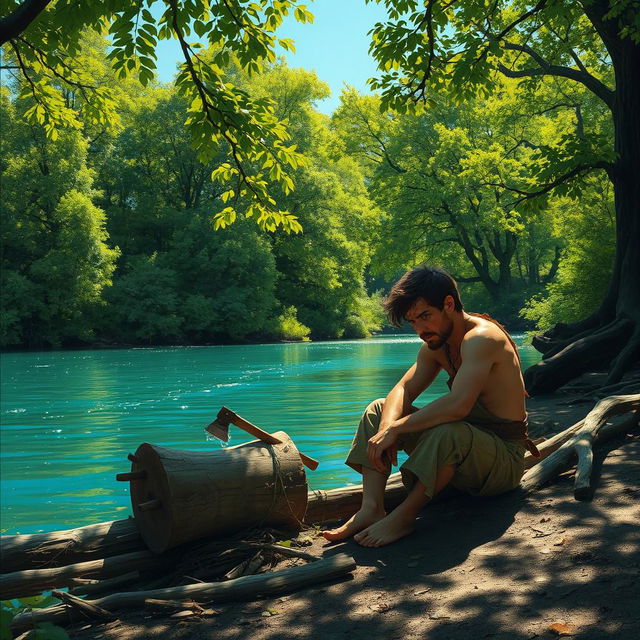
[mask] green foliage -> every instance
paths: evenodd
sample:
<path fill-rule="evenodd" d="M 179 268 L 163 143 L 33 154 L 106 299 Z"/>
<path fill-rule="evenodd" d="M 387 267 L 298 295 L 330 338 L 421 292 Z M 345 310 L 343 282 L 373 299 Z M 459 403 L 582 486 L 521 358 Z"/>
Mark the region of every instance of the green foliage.
<path fill-rule="evenodd" d="M 593 180 L 580 200 L 561 198 L 554 205 L 563 213 L 555 218 L 559 227 L 558 231 L 566 240 L 566 254 L 560 264 L 556 280 L 547 285 L 544 292 L 529 300 L 521 313 L 522 317 L 535 323 L 537 330 L 545 331 L 558 322 L 574 322 L 586 317 L 597 309 L 610 278 L 615 251 L 615 232 L 612 213 L 612 194 L 607 191 L 605 182 Z"/>
<path fill-rule="evenodd" d="M 118 94 L 110 87 L 98 82 L 84 56 L 87 34 L 96 33 L 108 37 L 112 46 L 107 59 L 118 80 L 135 77 L 143 87 L 154 83 L 158 41 L 177 38 L 184 58 L 176 79 L 177 90 L 187 103 L 185 126 L 198 157 L 204 163 L 208 162 L 222 146 L 230 150 L 230 163 L 217 167 L 210 177 L 224 184 L 234 183 L 233 188 L 226 188 L 225 205 L 215 216 L 217 228 L 223 228 L 234 221 L 238 213 L 254 219 L 265 231 L 281 227 L 288 232 L 299 232 L 301 228 L 296 216 L 277 207 L 269 191 L 269 182 L 277 182 L 290 191 L 294 186 L 289 173 L 304 163 L 304 157 L 288 142 L 289 136 L 283 123 L 275 115 L 269 98 L 254 99 L 228 75 L 229 63 L 236 63 L 246 74 L 255 75 L 274 62 L 276 44 L 293 50 L 292 41 L 277 38 L 276 30 L 290 12 L 301 23 L 314 21 L 312 14 L 296 0 L 217 0 L 197 2 L 190 0 L 112 0 L 105 2 L 59 0 L 49 4 L 24 32 L 7 41 L 6 53 L 17 73 L 19 98 L 30 104 L 24 115 L 28 122 L 42 126 L 50 140 L 56 140 L 61 129 L 88 126 L 108 127 L 117 122 Z M 21 3 L 17 0 L 9 0 L 3 7 L 3 16 L 13 13 Z M 68 100 L 69 94 L 78 95 L 77 104 Z"/>
<path fill-rule="evenodd" d="M 275 338 L 286 340 L 307 340 L 310 333 L 310 329 L 299 322 L 296 316 L 296 308 L 291 306 L 283 309 L 283 312 L 276 317 L 275 326 L 270 330 Z"/>
<path fill-rule="evenodd" d="M 59 600 L 52 596 L 38 595 L 39 596 L 26 597 L 19 599 L 2 601 L 0 604 L 0 640 L 10 640 L 14 637 L 11 631 L 11 622 L 16 615 L 30 611 L 34 609 L 44 608 L 59 603 Z M 26 640 L 68 640 L 69 636 L 63 628 L 47 622 L 42 623 L 37 623 L 33 629 L 22 636 Z"/>
<path fill-rule="evenodd" d="M 512 317 L 530 290 L 538 287 L 545 271 L 549 271 L 556 247 L 563 244 L 557 235 L 538 232 L 552 220 L 545 206 L 520 207 L 514 189 L 525 189 L 529 180 L 533 147 L 543 142 L 553 145 L 553 137 L 572 127 L 571 121 L 554 122 L 547 116 L 534 117 L 517 114 L 517 97 L 513 85 L 503 83 L 489 100 L 476 99 L 472 104 L 457 106 L 444 100 L 424 114 L 399 116 L 390 112 L 381 112 L 379 98 L 359 96 L 354 90 L 347 90 L 333 119 L 347 153 L 357 156 L 368 175 L 369 192 L 385 215 L 382 221 L 381 235 L 384 239 L 373 258 L 373 270 L 393 279 L 399 268 L 409 268 L 423 261 L 444 265 L 463 283 L 478 282 L 484 287 L 484 299 L 478 298 L 481 307 L 503 312 L 510 307 Z"/>
<path fill-rule="evenodd" d="M 2 241 L 2 320 L 0 338 L 2 346 L 25 344 L 36 346 L 59 345 L 68 338 L 89 338 L 92 334 L 92 316 L 102 304 L 101 292 L 110 282 L 119 250 L 107 247 L 104 212 L 93 204 L 93 174 L 87 166 L 87 146 L 78 130 L 64 130 L 56 142 L 46 138 L 41 129 L 27 126 L 17 115 L 7 96 L 2 94 L 3 145 L 2 149 L 3 185 L 1 200 L 2 218 L 0 230 Z"/>

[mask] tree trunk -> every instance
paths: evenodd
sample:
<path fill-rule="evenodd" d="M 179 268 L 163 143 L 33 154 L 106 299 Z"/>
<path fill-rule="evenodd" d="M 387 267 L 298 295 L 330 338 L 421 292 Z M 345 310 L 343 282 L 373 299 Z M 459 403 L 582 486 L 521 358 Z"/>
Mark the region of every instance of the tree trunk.
<path fill-rule="evenodd" d="M 560 324 L 533 341 L 534 346 L 544 354 L 544 360 L 525 371 L 525 386 L 531 395 L 554 391 L 562 385 L 586 372 L 609 366 L 609 373 L 606 384 L 620 381 L 624 375 L 640 358 L 640 117 L 640 46 L 629 38 L 621 39 L 617 34 L 617 20 L 597 22 L 596 17 L 590 16 L 610 52 L 615 72 L 616 88 L 613 109 L 616 161 L 609 175 L 614 187 L 616 219 L 616 253 L 611 281 L 600 308 L 590 317 L 573 325 Z"/>

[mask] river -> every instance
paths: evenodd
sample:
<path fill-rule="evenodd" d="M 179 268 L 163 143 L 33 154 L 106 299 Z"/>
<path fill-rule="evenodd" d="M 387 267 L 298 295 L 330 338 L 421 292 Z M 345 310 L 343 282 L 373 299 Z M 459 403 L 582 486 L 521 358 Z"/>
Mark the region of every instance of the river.
<path fill-rule="evenodd" d="M 421 341 L 414 335 L 380 336 L 365 340 L 307 343 L 6 353 L 1 358 L 0 417 L 0 466 L 1 528 L 4 533 L 27 533 L 72 527 L 125 517 L 131 513 L 127 483 L 116 482 L 115 474 L 130 469 L 126 456 L 144 442 L 188 450 L 207 450 L 223 446 L 203 431 L 223 404 L 265 430 L 286 430 L 301 451 L 321 461 L 317 471 L 307 471 L 310 488 L 330 488 L 359 482 L 360 476 L 343 464 L 360 414 L 370 400 L 384 396 L 414 360 Z M 443 374 L 416 402 L 420 406 L 447 391 Z M 523 346 L 524 336 L 516 335 L 524 367 L 536 362 L 540 356 L 531 346 Z M 250 436 L 231 426 L 231 445 L 249 441 Z"/>

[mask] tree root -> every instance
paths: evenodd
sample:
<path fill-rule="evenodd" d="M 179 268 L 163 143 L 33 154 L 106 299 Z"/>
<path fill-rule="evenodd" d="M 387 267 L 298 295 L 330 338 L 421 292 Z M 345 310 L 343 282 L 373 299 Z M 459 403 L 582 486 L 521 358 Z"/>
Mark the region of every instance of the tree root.
<path fill-rule="evenodd" d="M 599 401 L 582 422 L 575 425 L 543 444 L 547 444 L 547 455 L 526 473 L 521 482 L 521 487 L 529 491 L 533 491 L 555 477 L 569 466 L 577 454 L 578 460 L 578 469 L 576 474 L 574 494 L 577 499 L 585 499 L 591 496 L 590 480 L 592 465 L 592 446 L 594 441 L 601 441 L 637 425 L 640 414 L 640 394 L 620 396 L 610 396 Z M 612 416 L 630 412 L 634 412 L 630 419 L 616 424 L 604 426 L 607 420 Z M 557 450 L 549 454 L 552 446 L 557 446 Z M 555 440 L 552 445 L 550 440 Z"/>
<path fill-rule="evenodd" d="M 568 346 L 572 342 L 586 336 L 590 333 L 610 323 L 613 318 L 605 318 L 601 309 L 582 321 L 568 324 L 566 323 L 558 323 L 553 327 L 542 334 L 534 337 L 531 344 L 546 358 L 552 356 L 551 351 L 556 349 L 561 344 Z"/>
<path fill-rule="evenodd" d="M 530 395 L 534 395 L 552 392 L 583 373 L 598 368 L 606 367 L 622 350 L 625 355 L 621 361 L 616 361 L 614 367 L 619 378 L 610 382 L 617 382 L 624 374 L 626 367 L 631 365 L 636 352 L 636 347 L 629 349 L 622 349 L 629 337 L 635 334 L 636 324 L 629 318 L 619 318 L 610 324 L 566 346 L 558 353 L 528 368 L 524 374 L 525 385 Z"/>
<path fill-rule="evenodd" d="M 635 329 L 628 343 L 614 360 L 612 364 L 605 384 L 610 385 L 621 381 L 628 368 L 640 359 L 640 328 L 637 324 Z"/>

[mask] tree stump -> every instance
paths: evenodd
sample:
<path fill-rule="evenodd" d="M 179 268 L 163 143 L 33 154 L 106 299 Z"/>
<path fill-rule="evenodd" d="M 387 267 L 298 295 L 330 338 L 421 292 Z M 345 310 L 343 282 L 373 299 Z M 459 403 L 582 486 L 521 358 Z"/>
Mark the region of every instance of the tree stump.
<path fill-rule="evenodd" d="M 120 479 L 129 480 L 133 511 L 141 536 L 151 551 L 157 554 L 189 541 L 227 534 L 240 530 L 259 526 L 300 528 L 306 510 L 308 489 L 305 472 L 297 449 L 286 433 L 278 432 L 275 436 L 283 441 L 279 444 L 268 444 L 258 441 L 209 452 L 184 451 L 165 448 L 145 443 L 129 458 L 132 462 L 131 473 L 119 474 Z"/>

